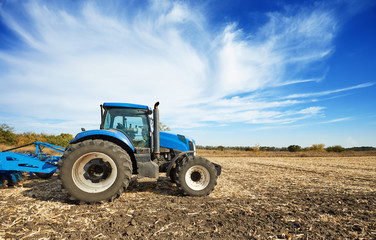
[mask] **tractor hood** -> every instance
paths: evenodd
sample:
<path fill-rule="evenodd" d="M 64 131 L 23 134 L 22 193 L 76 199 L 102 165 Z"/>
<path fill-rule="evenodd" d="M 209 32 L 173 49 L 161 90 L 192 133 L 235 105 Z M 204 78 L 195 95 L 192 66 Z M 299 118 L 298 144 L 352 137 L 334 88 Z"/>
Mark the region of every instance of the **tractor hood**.
<path fill-rule="evenodd" d="M 194 140 L 186 137 L 182 135 L 169 133 L 165 132 L 160 132 L 160 147 L 172 149 L 175 149 L 181 151 L 195 151 L 195 144 Z"/>

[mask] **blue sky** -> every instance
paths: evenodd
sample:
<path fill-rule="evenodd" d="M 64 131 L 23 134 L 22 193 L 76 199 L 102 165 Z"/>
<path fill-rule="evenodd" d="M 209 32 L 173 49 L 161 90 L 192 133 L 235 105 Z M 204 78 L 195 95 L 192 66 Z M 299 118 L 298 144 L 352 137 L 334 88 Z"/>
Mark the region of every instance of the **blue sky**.
<path fill-rule="evenodd" d="M 280 147 L 295 144 L 306 146 L 322 143 L 327 146 L 340 145 L 347 147 L 358 146 L 376 146 L 376 21 L 376 3 L 372 1 L 339 0 L 333 1 L 243 1 L 238 0 L 208 1 L 170 1 L 166 0 L 134 1 L 32 1 L 0 0 L 0 123 L 6 123 L 20 132 L 30 131 L 54 134 L 65 132 L 76 134 L 81 128 L 96 129 L 100 125 L 99 105 L 104 102 L 128 102 L 152 106 L 156 101 L 160 101 L 160 120 L 174 132 L 191 136 L 200 145 L 251 146 L 255 145 Z"/>

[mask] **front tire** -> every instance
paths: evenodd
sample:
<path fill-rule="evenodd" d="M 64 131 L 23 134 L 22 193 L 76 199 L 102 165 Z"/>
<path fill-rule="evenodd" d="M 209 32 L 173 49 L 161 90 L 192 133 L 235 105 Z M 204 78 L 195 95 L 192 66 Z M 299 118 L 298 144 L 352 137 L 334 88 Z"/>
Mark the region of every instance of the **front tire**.
<path fill-rule="evenodd" d="M 72 145 L 64 154 L 59 162 L 60 168 L 59 174 L 63 187 L 71 197 L 72 200 L 77 200 L 92 203 L 103 201 L 110 201 L 119 196 L 128 186 L 130 182 L 132 174 L 132 162 L 127 152 L 117 145 L 111 142 L 103 140 L 88 140 Z"/>
<path fill-rule="evenodd" d="M 172 183 L 176 183 L 177 176 L 176 173 L 176 167 L 175 167 L 171 169 L 170 174 L 170 180 Z"/>
<path fill-rule="evenodd" d="M 214 165 L 208 160 L 202 157 L 194 156 L 196 157 L 187 157 L 183 159 L 177 164 L 176 173 L 176 182 L 178 186 L 186 195 L 195 196 L 205 196 L 211 193 L 216 185 L 217 176 L 217 172 Z"/>

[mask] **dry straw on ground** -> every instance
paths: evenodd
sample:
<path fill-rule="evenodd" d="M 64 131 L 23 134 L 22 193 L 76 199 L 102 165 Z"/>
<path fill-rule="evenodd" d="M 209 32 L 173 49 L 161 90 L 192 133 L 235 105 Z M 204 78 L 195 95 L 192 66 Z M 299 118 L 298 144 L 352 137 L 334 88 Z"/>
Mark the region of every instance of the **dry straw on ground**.
<path fill-rule="evenodd" d="M 70 202 L 60 190 L 56 176 L 49 180 L 27 180 L 23 187 L 4 189 L 0 190 L 0 239 L 169 239 L 327 239 L 376 239 L 376 157 L 295 157 L 291 158 L 273 157 L 207 157 L 212 161 L 223 165 L 223 174 L 219 177 L 217 187 L 209 196 L 198 198 L 182 196 L 176 186 L 163 177 L 157 182 L 147 179 L 137 182 L 133 181 L 127 192 L 113 202 L 89 205 L 78 205 Z"/>

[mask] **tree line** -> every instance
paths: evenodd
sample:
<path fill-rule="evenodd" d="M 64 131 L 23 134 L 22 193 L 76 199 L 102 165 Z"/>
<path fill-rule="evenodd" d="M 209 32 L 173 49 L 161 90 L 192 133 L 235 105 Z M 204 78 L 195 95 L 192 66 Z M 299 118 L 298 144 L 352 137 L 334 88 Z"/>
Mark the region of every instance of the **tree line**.
<path fill-rule="evenodd" d="M 336 152 L 353 151 L 375 151 L 376 149 L 375 147 L 365 146 L 359 147 L 345 148 L 339 145 L 331 146 L 327 147 L 326 148 L 324 144 L 313 144 L 313 145 L 309 147 L 305 147 L 305 148 L 298 145 L 290 145 L 287 147 L 260 146 L 257 145 L 252 147 L 253 146 L 236 146 L 232 147 L 220 146 L 202 146 L 198 145 L 196 149 L 214 150 L 221 151 L 229 150 L 248 151 L 258 152 L 259 151 L 272 151 L 270 152 L 278 151 L 293 152 L 316 151 Z"/>
<path fill-rule="evenodd" d="M 52 135 L 40 133 L 39 134 L 31 132 L 21 133 L 18 134 L 14 132 L 14 128 L 13 128 L 6 124 L 0 124 L 0 144 L 8 145 L 13 146 L 20 146 L 28 144 L 36 141 L 45 142 L 55 145 L 64 147 L 68 146 L 73 137 L 70 133 L 62 133 L 59 135 Z M 349 151 L 375 151 L 376 149 L 375 147 L 365 146 L 359 147 L 345 148 L 339 145 L 331 146 L 325 148 L 325 144 L 313 144 L 312 146 L 304 148 L 298 145 L 291 145 L 287 147 L 259 146 L 236 146 L 232 147 L 224 146 L 197 146 L 198 149 L 215 150 L 221 151 L 228 150 L 253 151 L 253 152 L 264 151 L 287 151 L 292 152 L 315 151 L 340 152 Z M 167 127 L 163 125 L 165 128 Z"/>
<path fill-rule="evenodd" d="M 13 128 L 6 124 L 0 124 L 0 144 L 12 146 L 20 146 L 28 144 L 36 141 L 45 142 L 55 145 L 65 147 L 69 145 L 69 143 L 73 137 L 70 133 L 62 133 L 59 135 L 54 135 L 39 133 L 39 134 L 31 132 L 19 133 L 20 134 L 15 133 Z"/>

